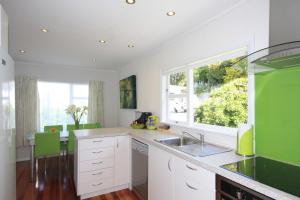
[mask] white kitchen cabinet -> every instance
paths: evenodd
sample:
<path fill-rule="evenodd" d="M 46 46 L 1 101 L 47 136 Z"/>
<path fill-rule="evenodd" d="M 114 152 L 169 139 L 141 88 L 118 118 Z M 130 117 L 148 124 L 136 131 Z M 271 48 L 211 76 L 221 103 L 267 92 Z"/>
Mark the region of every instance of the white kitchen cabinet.
<path fill-rule="evenodd" d="M 215 174 L 198 166 L 197 166 L 167 152 L 158 148 L 151 146 L 149 148 L 149 200 L 156 200 L 160 199 L 167 200 L 215 200 Z"/>
<path fill-rule="evenodd" d="M 185 199 L 194 200 L 215 200 L 215 174 L 211 172 L 177 157 L 174 157 L 174 200 L 187 200 Z"/>
<path fill-rule="evenodd" d="M 117 136 L 115 142 L 115 185 L 124 185 L 129 183 L 129 171 L 130 167 L 129 156 L 130 151 L 129 136 Z"/>
<path fill-rule="evenodd" d="M 129 140 L 129 136 L 114 136 L 110 137 L 103 137 L 88 139 L 76 139 L 74 161 L 75 176 L 74 178 L 78 195 L 83 199 L 118 190 L 124 189 L 129 187 Z"/>
<path fill-rule="evenodd" d="M 173 182 L 174 184 L 173 177 L 173 156 L 167 152 L 155 147 L 151 146 L 149 148 L 149 168 L 148 187 L 149 191 L 148 194 L 149 200 L 173 200 Z"/>
<path fill-rule="evenodd" d="M 76 167 L 75 166 L 77 176 L 76 180 L 77 188 L 77 195 L 84 195 L 104 189 L 113 187 L 114 178 L 114 174 L 107 173 L 108 176 L 104 177 L 98 175 L 103 174 L 108 170 L 114 171 L 114 157 L 115 159 L 114 150 L 114 137 L 104 137 L 102 138 L 84 139 L 77 141 L 76 149 L 78 148 L 75 152 L 77 153 L 76 158 L 77 163 L 75 163 Z M 91 177 L 84 178 L 89 173 Z"/>

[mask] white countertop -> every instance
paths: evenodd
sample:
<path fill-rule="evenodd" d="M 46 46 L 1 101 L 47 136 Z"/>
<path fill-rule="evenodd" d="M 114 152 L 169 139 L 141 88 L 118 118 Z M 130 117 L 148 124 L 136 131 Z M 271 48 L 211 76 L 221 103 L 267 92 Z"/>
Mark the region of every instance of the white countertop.
<path fill-rule="evenodd" d="M 233 151 L 204 157 L 194 157 L 167 146 L 154 141 L 156 139 L 166 138 L 174 136 L 178 136 L 170 133 L 163 133 L 161 132 L 142 129 L 118 128 L 102 128 L 100 129 L 76 130 L 75 133 L 77 140 L 83 139 L 87 139 L 103 137 L 108 137 L 115 136 L 128 135 L 147 144 L 152 145 L 158 147 L 183 159 L 210 171 L 225 177 L 231 180 L 247 187 L 272 198 L 280 200 L 300 200 L 300 198 L 271 187 L 248 178 L 229 171 L 220 167 L 222 165 L 243 160 L 244 158 L 235 154 Z"/>

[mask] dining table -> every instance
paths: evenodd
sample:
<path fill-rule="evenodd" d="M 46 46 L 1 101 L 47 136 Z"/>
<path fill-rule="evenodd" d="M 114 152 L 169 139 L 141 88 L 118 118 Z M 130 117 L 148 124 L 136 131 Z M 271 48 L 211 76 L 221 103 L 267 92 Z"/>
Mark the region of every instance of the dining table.
<path fill-rule="evenodd" d="M 27 136 L 27 140 L 29 144 L 30 148 L 30 155 L 31 171 L 31 180 L 33 180 L 34 176 L 34 163 L 35 159 L 34 155 L 35 145 L 35 134 L 37 133 L 29 133 Z M 69 131 L 65 130 L 61 131 L 60 132 L 60 141 L 65 143 L 65 145 L 68 141 Z M 38 134 L 42 134 L 44 133 L 40 133 Z"/>

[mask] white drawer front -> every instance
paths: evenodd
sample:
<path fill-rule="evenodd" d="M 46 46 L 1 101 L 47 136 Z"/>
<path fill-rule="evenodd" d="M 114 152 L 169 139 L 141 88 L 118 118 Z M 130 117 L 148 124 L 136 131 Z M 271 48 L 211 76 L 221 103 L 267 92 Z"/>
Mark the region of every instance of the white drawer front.
<path fill-rule="evenodd" d="M 175 192 L 174 199 L 177 200 L 215 200 L 215 190 L 213 189 L 208 188 L 204 186 L 198 182 L 187 180 L 186 179 L 186 178 L 181 175 L 177 175 L 180 177 L 176 177 L 175 182 Z"/>
<path fill-rule="evenodd" d="M 79 165 L 80 172 L 84 172 L 96 170 L 107 168 L 113 167 L 114 165 L 114 159 L 110 158 L 111 159 L 97 159 L 93 160 L 85 161 L 79 163 L 80 167 Z"/>
<path fill-rule="evenodd" d="M 187 178 L 185 179 L 192 181 L 199 182 L 206 187 L 211 189 L 215 189 L 215 174 L 207 170 L 192 164 L 188 162 L 186 162 L 184 168 L 185 166 L 185 169 L 183 173 L 183 176 Z"/>
<path fill-rule="evenodd" d="M 176 165 L 174 165 L 175 173 L 176 174 L 181 174 L 184 178 L 185 176 L 185 181 L 189 181 L 201 183 L 203 186 L 204 184 L 206 188 L 215 189 L 215 174 L 209 171 L 191 163 L 184 160 L 180 158 L 175 158 L 175 161 Z"/>
<path fill-rule="evenodd" d="M 114 176 L 114 172 L 113 168 L 104 168 L 106 169 L 102 169 L 93 171 L 86 172 L 82 172 L 79 174 L 79 178 L 81 182 L 89 182 L 99 180 L 110 178 L 113 178 Z"/>
<path fill-rule="evenodd" d="M 80 161 L 84 161 L 96 159 L 103 158 L 113 158 L 114 156 L 114 148 L 97 148 L 99 149 L 94 149 L 84 150 L 79 152 L 80 156 Z"/>
<path fill-rule="evenodd" d="M 79 188 L 80 194 L 84 194 L 93 192 L 108 188 L 113 187 L 113 180 L 112 178 L 108 178 L 110 179 L 97 180 L 89 182 L 80 182 L 79 185 L 80 185 Z"/>
<path fill-rule="evenodd" d="M 80 140 L 79 143 L 79 149 L 81 150 L 90 149 L 106 147 L 113 147 L 115 143 L 115 138 L 113 137 L 105 137 L 101 138 L 88 139 Z"/>

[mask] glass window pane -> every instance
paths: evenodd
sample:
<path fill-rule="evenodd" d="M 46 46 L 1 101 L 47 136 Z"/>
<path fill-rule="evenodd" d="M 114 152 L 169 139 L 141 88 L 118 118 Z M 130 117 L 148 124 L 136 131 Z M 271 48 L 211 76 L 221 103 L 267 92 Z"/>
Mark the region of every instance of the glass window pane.
<path fill-rule="evenodd" d="M 72 85 L 73 91 L 73 97 L 77 97 L 88 98 L 88 90 L 89 92 L 88 85 L 86 84 L 74 84 Z"/>
<path fill-rule="evenodd" d="M 241 123 L 246 123 L 248 116 L 248 93 L 247 60 L 240 62 L 238 67 L 231 67 L 241 58 L 235 58 L 203 66 L 196 67 L 193 71 L 194 79 L 194 93 L 191 101 L 194 112 L 194 122 L 215 125 L 230 127 L 236 127 Z"/>
<path fill-rule="evenodd" d="M 86 98 L 73 98 L 72 103 L 73 104 L 77 106 L 81 106 L 80 107 L 84 106 L 88 106 L 88 99 Z"/>
<path fill-rule="evenodd" d="M 74 104 L 77 106 L 88 106 L 88 85 L 78 84 L 61 83 L 45 82 L 39 82 L 38 87 L 40 103 L 40 129 L 42 132 L 45 125 L 55 125 L 60 124 L 64 125 L 69 124 L 73 124 L 74 120 L 70 116 L 66 114 L 65 110 L 70 104 Z M 81 118 L 81 123 L 87 123 L 87 117 L 86 115 Z M 73 97 L 70 95 L 73 94 Z M 74 95 L 76 96 L 74 99 Z"/>
<path fill-rule="evenodd" d="M 169 120 L 179 122 L 186 122 L 187 120 L 187 98 L 183 97 L 181 98 L 169 98 L 168 101 L 168 116 Z"/>
<path fill-rule="evenodd" d="M 40 102 L 40 130 L 42 130 L 45 125 L 67 124 L 66 123 L 69 117 L 65 112 L 65 110 L 70 103 L 70 85 L 65 83 L 54 83 L 44 82 L 40 82 L 38 83 L 38 87 Z"/>
<path fill-rule="evenodd" d="M 187 76 L 186 72 L 177 72 L 179 73 L 174 73 L 169 75 L 169 82 L 168 93 L 171 94 L 183 94 L 187 93 Z"/>

